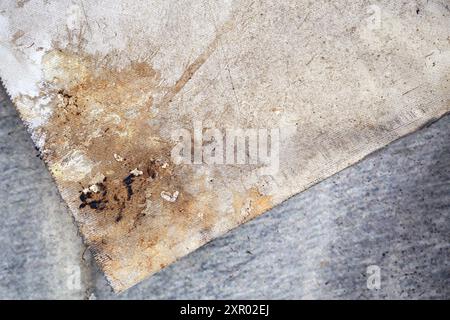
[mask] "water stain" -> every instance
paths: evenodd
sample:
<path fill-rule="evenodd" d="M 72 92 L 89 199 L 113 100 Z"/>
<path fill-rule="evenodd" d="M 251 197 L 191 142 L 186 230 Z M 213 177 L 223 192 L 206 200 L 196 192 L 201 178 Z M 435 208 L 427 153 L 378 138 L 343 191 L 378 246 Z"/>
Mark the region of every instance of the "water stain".
<path fill-rule="evenodd" d="M 121 282 L 120 277 L 113 278 L 117 272 L 125 270 L 123 263 L 134 266 L 142 265 L 142 260 L 147 261 L 144 270 L 157 270 L 173 261 L 175 248 L 182 243 L 199 235 L 198 242 L 193 241 L 195 248 L 217 235 L 210 233 L 219 219 L 217 207 L 221 200 L 218 195 L 204 184 L 205 178 L 191 166 L 175 166 L 171 161 L 170 152 L 173 147 L 173 142 L 161 139 L 159 133 L 165 122 L 149 120 L 158 120 L 158 111 L 168 106 L 173 98 L 207 59 L 217 44 L 213 42 L 187 69 L 173 87 L 161 88 L 161 74 L 146 62 L 132 62 L 126 68 L 116 69 L 95 57 L 63 50 L 55 50 L 47 53 L 43 58 L 47 91 L 52 96 L 53 112 L 43 129 L 46 139 L 43 154 L 60 187 L 69 190 L 78 189 L 77 193 L 65 195 L 70 207 L 78 210 L 76 217 L 86 241 L 93 249 L 94 254 L 113 282 Z M 236 224 L 253 217 L 271 207 L 270 197 L 261 195 L 253 189 L 237 197 L 233 204 L 236 211 L 231 218 Z M 79 170 L 87 174 L 73 175 L 75 165 L 83 166 L 80 155 L 88 160 L 90 170 Z M 178 194 L 174 201 L 168 201 L 162 194 Z M 155 96 L 160 96 L 162 102 L 155 106 Z M 194 193 L 188 187 L 193 183 L 198 187 Z M 146 276 L 148 271 L 141 271 L 140 278 Z"/>
<path fill-rule="evenodd" d="M 111 57 L 91 55 L 78 48 L 60 48 L 46 52 L 42 60 L 44 79 L 41 90 L 49 102 L 51 113 L 47 122 L 36 130 L 46 139 L 41 151 L 66 201 L 73 212 L 82 234 L 97 260 L 116 290 L 121 290 L 153 273 L 225 231 L 225 227 L 217 227 L 218 221 L 222 221 L 221 196 L 216 189 L 223 188 L 220 175 L 213 182 L 218 184 L 206 185 L 206 176 L 194 166 L 173 164 L 170 154 L 175 142 L 161 138 L 161 131 L 165 125 L 164 110 L 168 110 L 172 101 L 183 89 L 216 50 L 222 35 L 232 27 L 232 22 L 227 22 L 218 31 L 217 35 L 181 74 L 178 80 L 168 86 L 162 86 L 166 79 L 149 61 L 132 61 L 118 68 Z M 272 206 L 270 197 L 261 195 L 255 188 L 235 196 L 232 215 L 228 218 L 230 225 L 236 225 L 255 216 Z"/>

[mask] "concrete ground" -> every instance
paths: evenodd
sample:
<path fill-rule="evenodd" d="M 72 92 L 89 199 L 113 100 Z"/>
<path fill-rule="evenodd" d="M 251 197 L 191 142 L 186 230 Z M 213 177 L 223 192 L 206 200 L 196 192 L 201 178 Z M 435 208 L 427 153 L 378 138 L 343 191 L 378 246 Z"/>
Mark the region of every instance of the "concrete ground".
<path fill-rule="evenodd" d="M 70 216 L 45 166 L 11 103 L 1 87 L 0 101 L 0 299 L 84 299 L 88 298 L 107 299 L 231 299 L 235 298 L 264 299 L 353 299 L 384 298 L 407 299 L 449 299 L 450 293 L 450 115 L 437 122 L 386 147 L 366 159 L 287 201 L 260 217 L 215 240 L 138 285 L 119 295 L 113 293 L 83 245 Z"/>

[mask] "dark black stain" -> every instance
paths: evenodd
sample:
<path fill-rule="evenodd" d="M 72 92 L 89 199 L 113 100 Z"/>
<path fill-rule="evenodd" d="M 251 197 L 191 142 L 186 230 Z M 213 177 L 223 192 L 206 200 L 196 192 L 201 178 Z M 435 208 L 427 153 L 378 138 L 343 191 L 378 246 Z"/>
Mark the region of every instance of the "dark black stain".
<path fill-rule="evenodd" d="M 132 185 L 135 176 L 133 174 L 129 174 L 123 181 L 123 182 L 127 189 L 127 200 L 130 200 L 132 195 L 133 195 Z"/>

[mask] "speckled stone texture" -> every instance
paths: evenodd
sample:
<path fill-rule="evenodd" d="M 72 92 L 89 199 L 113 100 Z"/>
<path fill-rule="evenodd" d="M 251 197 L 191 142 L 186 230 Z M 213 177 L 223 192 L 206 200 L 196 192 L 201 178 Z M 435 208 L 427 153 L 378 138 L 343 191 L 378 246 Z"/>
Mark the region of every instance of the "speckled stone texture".
<path fill-rule="evenodd" d="M 43 163 L 39 158 L 16 112 L 2 90 L 0 96 L 0 202 L 2 206 L 0 212 L 0 298 L 89 298 L 108 299 L 112 298 L 135 299 L 279 298 L 352 299 L 382 298 L 421 299 L 450 298 L 450 115 L 437 122 L 386 147 L 354 166 L 345 170 L 287 201 L 260 217 L 215 240 L 165 269 L 151 278 L 119 295 L 115 295 L 84 249 L 63 203 Z M 370 265 L 378 265 L 381 269 L 381 289 L 369 290 L 366 285 L 367 278 L 366 268 Z"/>

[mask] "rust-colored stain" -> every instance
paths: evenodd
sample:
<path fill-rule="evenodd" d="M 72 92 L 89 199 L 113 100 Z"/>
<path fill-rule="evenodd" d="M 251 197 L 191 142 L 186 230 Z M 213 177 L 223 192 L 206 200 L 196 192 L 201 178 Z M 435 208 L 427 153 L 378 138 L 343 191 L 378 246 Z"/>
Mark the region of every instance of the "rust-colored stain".
<path fill-rule="evenodd" d="M 61 189 L 77 190 L 77 196 L 67 199 L 71 207 L 79 209 L 76 219 L 97 260 L 104 269 L 111 270 L 109 278 L 118 288 L 122 288 L 121 279 L 114 277 L 115 270 L 126 270 L 121 261 L 125 261 L 133 270 L 134 281 L 144 278 L 149 270 L 156 271 L 173 261 L 179 254 L 171 254 L 171 248 L 181 244 L 196 232 L 201 234 L 197 246 L 211 239 L 214 235 L 211 230 L 219 221 L 215 207 L 220 198 L 213 192 L 208 194 L 201 176 L 194 174 L 195 168 L 188 166 L 176 166 L 171 162 L 170 152 L 173 147 L 173 142 L 162 140 L 158 134 L 160 128 L 149 125 L 149 120 L 157 116 L 154 112 L 154 95 L 159 94 L 163 97 L 157 107 L 161 109 L 167 106 L 213 50 L 214 46 L 209 46 L 204 53 L 189 66 L 173 87 L 161 87 L 161 74 L 146 62 L 132 62 L 127 69 L 116 70 L 109 67 L 107 62 L 100 62 L 94 57 L 59 49 L 47 53 L 43 59 L 48 79 L 46 86 L 50 88 L 55 110 L 42 132 L 46 137 L 44 157 Z M 243 193 L 234 193 L 232 219 L 238 224 L 248 220 L 272 207 L 271 197 L 260 193 L 255 187 Z M 92 169 L 85 174 L 72 175 L 67 164 L 79 157 L 86 158 Z M 186 190 L 185 186 L 192 182 L 200 188 L 195 195 Z M 142 265 L 142 272 L 136 275 L 136 264 Z M 142 261 L 142 253 L 147 254 L 149 259 Z"/>
<path fill-rule="evenodd" d="M 45 137 L 45 144 L 42 149 L 43 156 L 71 209 L 76 212 L 75 218 L 89 247 L 115 289 L 120 291 L 164 267 L 179 257 L 212 239 L 224 231 L 212 231 L 220 221 L 216 207 L 221 200 L 214 190 L 214 182 L 205 187 L 205 177 L 195 172 L 196 168 L 191 166 L 173 165 L 170 153 L 175 142 L 162 139 L 159 133 L 165 122 L 164 113 L 174 98 L 215 51 L 222 35 L 232 27 L 232 22 L 228 21 L 218 30 L 217 34 L 203 52 L 187 66 L 177 81 L 171 86 L 165 85 L 160 72 L 146 61 L 131 61 L 126 68 L 113 68 L 109 58 L 84 54 L 79 44 L 73 48 L 60 48 L 46 52 L 42 59 L 45 79 L 46 96 L 50 98 L 53 111 L 45 126 L 39 129 L 39 133 Z M 228 220 L 235 222 L 226 229 L 251 218 L 271 207 L 270 197 L 259 194 L 255 188 L 233 201 L 234 210 Z M 186 188 L 190 183 L 199 186 L 194 194 Z M 21 96 L 15 100 L 35 100 L 36 98 Z M 244 205 L 247 211 L 242 215 L 241 209 Z M 16 33 L 15 39 L 21 37 L 23 33 Z"/>

